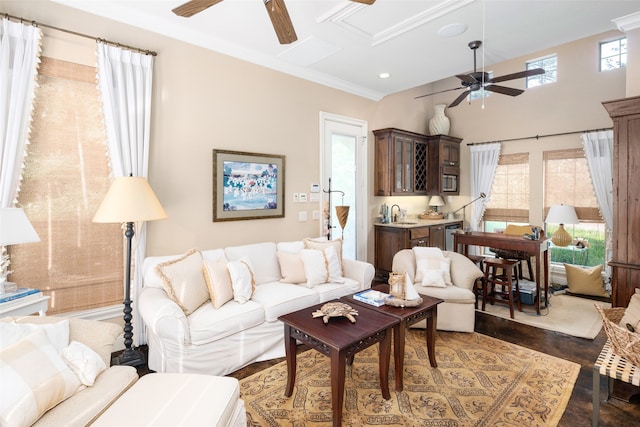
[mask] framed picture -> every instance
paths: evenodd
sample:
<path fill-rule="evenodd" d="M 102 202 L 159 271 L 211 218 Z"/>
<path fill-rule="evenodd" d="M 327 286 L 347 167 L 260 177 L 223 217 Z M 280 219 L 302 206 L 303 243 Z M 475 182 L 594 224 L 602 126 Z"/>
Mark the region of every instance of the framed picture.
<path fill-rule="evenodd" d="M 213 222 L 226 221 L 284 217 L 284 208 L 285 156 L 221 150 L 213 149 Z"/>

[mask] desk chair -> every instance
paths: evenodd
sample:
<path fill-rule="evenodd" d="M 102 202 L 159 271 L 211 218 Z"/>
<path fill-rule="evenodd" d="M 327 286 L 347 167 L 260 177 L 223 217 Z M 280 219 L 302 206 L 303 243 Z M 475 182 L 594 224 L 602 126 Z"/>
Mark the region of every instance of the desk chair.
<path fill-rule="evenodd" d="M 518 278 L 523 280 L 523 263 L 526 262 L 530 281 L 535 282 L 534 273 L 531 261 L 531 257 L 526 253 L 521 251 L 509 250 L 494 248 L 490 248 L 491 251 L 495 253 L 496 258 L 500 258 L 518 261 L 517 272 L 518 270 Z M 531 225 L 522 225 L 524 226 L 509 224 L 504 231 L 504 234 L 525 236 L 523 234 L 532 234 Z"/>

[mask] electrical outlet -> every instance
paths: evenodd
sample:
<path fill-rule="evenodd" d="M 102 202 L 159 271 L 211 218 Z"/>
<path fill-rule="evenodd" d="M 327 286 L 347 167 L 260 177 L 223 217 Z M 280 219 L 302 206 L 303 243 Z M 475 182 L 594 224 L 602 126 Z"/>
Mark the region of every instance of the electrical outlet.
<path fill-rule="evenodd" d="M 299 202 L 302 203 L 306 203 L 307 201 L 307 193 L 299 193 Z"/>
<path fill-rule="evenodd" d="M 299 201 L 299 193 L 293 193 L 293 203 L 298 203 Z"/>

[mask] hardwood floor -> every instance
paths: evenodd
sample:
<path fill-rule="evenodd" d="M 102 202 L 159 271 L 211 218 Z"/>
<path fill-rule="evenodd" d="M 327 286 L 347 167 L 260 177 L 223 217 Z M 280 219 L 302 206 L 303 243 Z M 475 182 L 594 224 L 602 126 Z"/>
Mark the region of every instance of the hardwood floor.
<path fill-rule="evenodd" d="M 570 400 L 563 416 L 558 427 L 591 426 L 592 404 L 592 367 L 606 340 L 604 330 L 593 340 L 572 337 L 560 333 L 544 330 L 482 313 L 476 311 L 476 332 L 490 336 L 551 355 L 572 361 L 581 365 L 581 369 Z M 640 395 L 633 396 L 630 403 L 614 398 L 604 402 L 607 393 L 606 381 L 602 381 L 600 393 L 601 400 L 600 409 L 600 427 L 640 426 Z M 255 363 L 229 375 L 241 379 L 284 360 L 276 359 L 270 361 Z M 308 349 L 303 346 L 298 346 L 298 352 Z M 632 391 L 638 393 L 640 390 L 633 387 Z"/>

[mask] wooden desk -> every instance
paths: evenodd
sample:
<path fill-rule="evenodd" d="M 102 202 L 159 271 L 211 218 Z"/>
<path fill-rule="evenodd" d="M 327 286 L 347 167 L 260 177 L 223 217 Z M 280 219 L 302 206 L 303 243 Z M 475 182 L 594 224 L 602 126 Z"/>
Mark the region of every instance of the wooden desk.
<path fill-rule="evenodd" d="M 467 256 L 468 246 L 478 246 L 521 251 L 525 252 L 531 256 L 536 257 L 535 268 L 535 274 L 537 295 L 535 305 L 537 314 L 540 315 L 541 288 L 544 286 L 544 306 L 547 307 L 548 299 L 549 262 L 548 257 L 549 240 L 529 240 L 517 235 L 510 235 L 502 233 L 482 232 L 460 232 L 453 233 L 455 250 L 459 249 L 458 244 L 462 246 L 462 253 Z M 544 284 L 541 283 L 541 276 L 540 261 L 541 257 L 543 261 L 544 271 Z"/>

